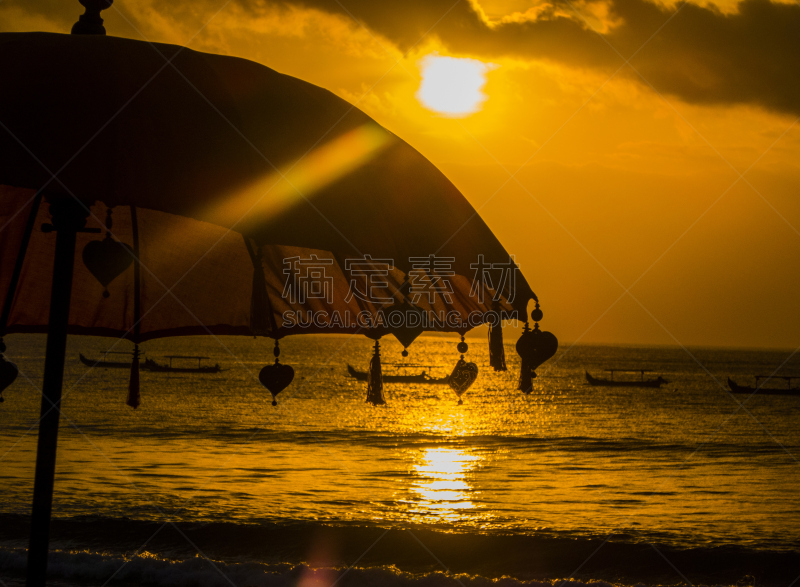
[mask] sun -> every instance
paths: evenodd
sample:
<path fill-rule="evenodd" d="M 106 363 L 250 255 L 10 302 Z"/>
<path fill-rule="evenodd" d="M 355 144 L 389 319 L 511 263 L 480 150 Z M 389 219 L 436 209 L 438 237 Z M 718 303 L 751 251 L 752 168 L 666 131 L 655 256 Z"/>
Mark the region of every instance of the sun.
<path fill-rule="evenodd" d="M 419 65 L 422 76 L 420 87 L 416 95 L 417 99 L 428 109 L 450 117 L 458 118 L 467 116 L 480 110 L 487 97 L 482 90 L 486 82 L 486 73 L 497 67 L 495 64 L 485 63 L 475 59 L 464 58 L 442 57 L 435 53 L 422 58 Z"/>

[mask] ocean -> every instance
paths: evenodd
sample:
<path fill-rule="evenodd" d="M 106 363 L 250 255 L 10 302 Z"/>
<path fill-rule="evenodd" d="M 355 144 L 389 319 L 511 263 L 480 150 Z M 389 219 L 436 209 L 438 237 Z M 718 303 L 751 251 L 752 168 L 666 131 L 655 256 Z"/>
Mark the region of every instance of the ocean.
<path fill-rule="evenodd" d="M 372 343 L 364 337 L 307 335 L 281 340 L 281 362 L 294 366 L 295 380 L 271 406 L 272 396 L 257 382 L 259 368 L 272 362 L 272 340 L 201 337 L 156 340 L 142 345 L 146 355 L 164 363 L 164 355 L 205 355 L 225 369 L 217 374 L 141 373 L 141 405 L 136 411 L 126 405 L 128 371 L 85 367 L 77 353 L 98 359 L 113 339 L 69 337 L 51 535 L 52 585 L 302 586 L 367 585 L 418 586 L 615 585 L 704 585 L 792 587 L 800 575 L 800 427 L 800 397 L 730 395 L 726 378 L 752 386 L 754 374 L 800 375 L 800 355 L 791 351 L 563 344 L 557 355 L 537 370 L 533 394 L 517 392 L 518 360 L 510 331 L 506 333 L 507 373 L 490 369 L 486 340 L 470 338 L 467 358 L 479 364 L 480 375 L 459 406 L 450 386 L 385 383 L 386 406 L 365 404 L 366 385 L 347 376 L 347 363 L 366 371 Z M 23 372 L 0 406 L 0 585 L 23 586 L 44 352 L 43 336 L 7 335 L 8 356 Z M 458 358 L 456 335 L 420 337 L 403 360 L 399 343 L 383 339 L 383 373 L 448 374 Z M 660 389 L 587 386 L 584 371 L 600 377 L 607 368 L 648 369 L 670 381 Z M 130 350 L 130 343 L 120 341 L 114 350 Z"/>

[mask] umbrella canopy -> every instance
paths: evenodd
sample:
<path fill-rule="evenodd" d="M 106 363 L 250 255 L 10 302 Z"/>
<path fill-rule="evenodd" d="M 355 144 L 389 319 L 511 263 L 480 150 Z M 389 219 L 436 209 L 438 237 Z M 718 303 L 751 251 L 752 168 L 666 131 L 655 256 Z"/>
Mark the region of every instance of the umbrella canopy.
<path fill-rule="evenodd" d="M 353 316 L 365 311 L 372 314 L 403 285 L 404 278 L 415 271 L 446 275 L 451 296 L 415 296 L 424 309 L 456 313 L 462 317 L 491 310 L 493 301 L 469 296 L 478 260 L 496 267 L 509 262 L 509 256 L 477 213 L 446 177 L 412 147 L 330 92 L 246 60 L 197 52 L 181 47 L 96 35 L 82 36 L 41 33 L 0 34 L 0 114 L 1 184 L 0 222 L 15 229 L 1 232 L 0 303 L 11 304 L 6 317 L 5 332 L 45 331 L 47 306 L 30 303 L 48 288 L 48 271 L 40 271 L 42 257 L 26 261 L 15 292 L 9 286 L 27 222 L 37 227 L 47 218 L 47 206 L 31 211 L 33 189 L 52 199 L 74 196 L 94 207 L 88 223 L 102 229 L 108 207 L 113 209 L 113 236 L 132 246 L 136 238 L 143 271 L 137 292 L 131 269 L 111 284 L 108 300 L 83 266 L 75 264 L 74 296 L 87 303 L 72 305 L 69 330 L 74 333 L 126 336 L 139 340 L 178 334 L 266 334 L 279 337 L 294 332 L 359 330 L 357 323 L 294 326 L 282 318 L 286 312 L 333 310 Z M 321 260 L 327 282 L 336 294 L 323 305 L 286 301 L 287 259 L 312 259 Z M 354 260 L 368 258 L 390 261 L 393 271 L 384 279 L 386 291 L 372 297 L 384 302 L 356 298 L 344 303 L 354 278 L 347 270 Z M 522 274 L 501 283 L 497 271 L 494 286 L 501 309 L 523 311 L 533 294 Z M 31 231 L 29 250 L 46 253 L 53 236 Z M 449 323 L 428 329 L 465 331 L 468 325 Z M 78 250 L 97 236 L 79 235 Z M 267 292 L 253 292 L 254 282 L 263 282 Z M 433 255 L 436 259 L 420 269 L 420 260 Z M 140 309 L 138 318 L 133 309 L 138 296 Z M 264 278 L 253 278 L 253 266 Z"/>
<path fill-rule="evenodd" d="M 0 34 L 0 317 L 0 335 L 16 332 L 48 332 L 28 565 L 28 585 L 44 585 L 66 337 L 68 333 L 127 337 L 137 343 L 160 336 L 212 333 L 280 336 L 308 332 L 365 332 L 376 338 L 390 330 L 407 346 L 422 329 L 463 332 L 483 321 L 490 310 L 523 311 L 534 294 L 505 250 L 458 190 L 422 155 L 354 107 L 322 89 L 245 60 L 201 53 L 180 47 L 101 36 L 74 36 L 40 33 Z M 538 326 L 520 338 L 525 392 L 530 390 L 531 371 L 555 350 L 555 338 L 543 345 Z M 443 319 L 411 327 L 357 320 L 388 308 L 405 317 L 427 312 Z M 459 397 L 477 376 L 477 366 L 463 361 L 467 346 L 461 338 L 460 359 L 449 380 Z M 111 0 L 81 0 L 88 10 L 72 32 L 103 31 L 99 13 Z M 259 377 L 275 395 L 292 380 L 292 368 L 278 363 L 277 359 Z M 376 340 L 368 387 L 368 401 L 382 403 L 378 344 Z M 14 379 L 17 370 L 0 356 L 0 391 Z M 500 268 L 505 277 L 485 280 L 488 271 Z M 131 389 L 138 388 L 138 370 L 131 370 Z M 538 304 L 532 318 L 542 319 Z"/>

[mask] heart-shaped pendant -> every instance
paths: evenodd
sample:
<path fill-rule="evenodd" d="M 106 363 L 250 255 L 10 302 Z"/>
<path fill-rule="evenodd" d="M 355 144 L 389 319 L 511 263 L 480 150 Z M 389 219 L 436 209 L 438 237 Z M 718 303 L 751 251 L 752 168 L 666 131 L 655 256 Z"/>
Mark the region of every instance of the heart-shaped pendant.
<path fill-rule="evenodd" d="M 107 234 L 105 240 L 89 242 L 83 249 L 82 258 L 85 266 L 100 283 L 104 288 L 103 297 L 109 297 L 107 287 L 114 279 L 128 268 L 133 261 L 133 253 L 131 247 L 126 244 L 116 241 Z"/>
<path fill-rule="evenodd" d="M 524 331 L 516 345 L 516 349 L 521 358 L 527 361 L 529 366 L 532 370 L 537 368 L 546 361 L 554 356 L 558 348 L 558 340 L 552 333 L 545 331 L 540 331 L 537 326 L 531 331 Z"/>
<path fill-rule="evenodd" d="M 533 333 L 535 337 L 534 350 L 531 356 L 532 362 L 532 368 L 536 368 L 554 356 L 558 349 L 558 340 L 552 333 L 545 331 L 534 330 Z"/>
<path fill-rule="evenodd" d="M 283 390 L 290 385 L 294 376 L 294 371 L 292 367 L 288 365 L 281 364 L 277 362 L 274 364 L 265 366 L 259 373 L 259 379 L 263 386 L 269 390 L 273 396 L 272 406 L 277 406 L 276 396 Z"/>
<path fill-rule="evenodd" d="M 477 378 L 479 370 L 476 364 L 473 361 L 468 363 L 460 358 L 453 371 L 449 377 L 448 382 L 450 386 L 459 397 L 470 388 Z M 463 403 L 459 398 L 459 404 Z"/>

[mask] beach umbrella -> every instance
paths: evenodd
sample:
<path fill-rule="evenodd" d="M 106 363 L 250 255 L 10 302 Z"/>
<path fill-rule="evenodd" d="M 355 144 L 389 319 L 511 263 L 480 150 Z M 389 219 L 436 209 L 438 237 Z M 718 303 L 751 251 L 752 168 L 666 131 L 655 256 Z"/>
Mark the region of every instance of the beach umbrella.
<path fill-rule="evenodd" d="M 452 183 L 418 152 L 357 109 L 327 91 L 246 60 L 197 52 L 181 47 L 104 36 L 99 13 L 111 0 L 81 1 L 88 9 L 70 35 L 39 33 L 0 33 L 0 333 L 48 333 L 28 572 L 30 585 L 44 584 L 65 346 L 68 333 L 120 337 L 136 343 L 129 402 L 138 405 L 138 344 L 157 337 L 199 334 L 269 336 L 276 340 L 275 363 L 262 370 L 260 380 L 276 396 L 291 380 L 291 368 L 279 363 L 277 340 L 286 335 L 317 332 L 364 333 L 376 340 L 367 398 L 381 399 L 379 337 L 390 332 L 407 347 L 422 330 L 460 333 L 460 358 L 450 382 L 459 396 L 474 379 L 463 334 L 477 324 L 525 315 L 528 302 L 537 298 L 511 257 Z M 505 369 L 500 328 L 492 328 L 492 366 Z M 556 348 L 538 343 L 522 347 L 530 365 Z M 13 382 L 17 368 L 0 357 L 0 386 Z M 521 380 L 521 390 L 530 392 L 530 382 Z"/>

